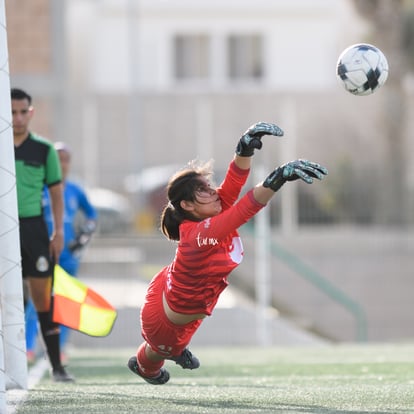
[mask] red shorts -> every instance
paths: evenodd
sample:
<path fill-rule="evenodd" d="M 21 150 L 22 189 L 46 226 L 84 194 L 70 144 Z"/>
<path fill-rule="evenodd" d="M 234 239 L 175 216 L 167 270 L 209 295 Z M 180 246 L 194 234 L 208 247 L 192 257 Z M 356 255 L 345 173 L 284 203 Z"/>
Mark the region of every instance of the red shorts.
<path fill-rule="evenodd" d="M 165 284 L 165 276 L 162 272 L 154 277 L 149 286 L 143 307 L 142 307 L 140 316 L 141 320 L 141 331 L 142 335 L 153 351 L 167 358 L 180 355 L 190 342 L 192 337 L 200 325 L 203 320 L 196 320 L 184 325 L 177 325 L 171 322 L 167 317 L 163 308 L 162 296 Z"/>

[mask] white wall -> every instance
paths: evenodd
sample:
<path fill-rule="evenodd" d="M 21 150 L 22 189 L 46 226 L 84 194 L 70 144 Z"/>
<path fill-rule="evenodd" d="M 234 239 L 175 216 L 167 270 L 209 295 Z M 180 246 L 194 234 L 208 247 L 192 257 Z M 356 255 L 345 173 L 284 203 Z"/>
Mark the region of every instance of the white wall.
<path fill-rule="evenodd" d="M 226 51 L 223 45 L 228 34 L 261 33 L 265 38 L 266 74 L 264 86 L 282 90 L 310 90 L 330 87 L 336 82 L 335 67 L 337 56 L 352 40 L 361 24 L 354 14 L 350 2 L 346 0 L 265 0 L 254 1 L 244 0 L 233 1 L 191 0 L 108 0 L 97 2 L 81 0 L 72 0 L 68 5 L 70 11 L 68 24 L 71 47 L 71 64 L 78 81 L 91 84 L 93 90 L 101 92 L 128 92 L 130 87 L 131 52 L 134 48 L 138 52 L 136 64 L 137 73 L 133 74 L 139 82 L 141 89 L 159 91 L 174 87 L 171 68 L 172 60 L 171 39 L 174 33 L 206 33 L 212 37 L 214 64 L 213 81 L 209 86 L 220 88 L 224 87 L 225 59 Z"/>

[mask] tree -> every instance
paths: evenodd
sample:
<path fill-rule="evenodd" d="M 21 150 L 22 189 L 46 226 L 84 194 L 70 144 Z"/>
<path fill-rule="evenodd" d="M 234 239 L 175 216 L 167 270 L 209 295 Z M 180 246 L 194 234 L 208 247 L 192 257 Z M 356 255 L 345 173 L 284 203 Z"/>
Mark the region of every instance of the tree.
<path fill-rule="evenodd" d="M 377 221 L 381 223 L 399 225 L 406 225 L 409 220 L 408 212 L 407 165 L 405 142 L 405 125 L 407 100 L 403 86 L 403 80 L 408 71 L 408 67 L 405 57 L 404 39 L 407 33 L 403 26 L 406 21 L 406 11 L 403 0 L 353 0 L 357 12 L 371 24 L 372 36 L 375 40 L 375 45 L 381 49 L 386 56 L 390 66 L 389 77 L 383 91 L 384 97 L 383 113 L 381 115 L 386 143 L 385 159 L 382 169 L 384 176 L 379 178 L 382 180 L 378 209 Z"/>

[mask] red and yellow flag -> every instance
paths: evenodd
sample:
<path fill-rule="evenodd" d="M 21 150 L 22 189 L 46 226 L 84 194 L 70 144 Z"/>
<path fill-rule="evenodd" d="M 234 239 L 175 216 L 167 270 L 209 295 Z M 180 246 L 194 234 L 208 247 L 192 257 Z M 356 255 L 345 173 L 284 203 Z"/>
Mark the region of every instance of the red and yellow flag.
<path fill-rule="evenodd" d="M 102 297 L 78 279 L 70 275 L 66 272 L 58 265 L 55 266 L 53 289 L 53 321 L 92 336 L 105 336 L 110 333 L 117 316 L 115 308 L 111 305 Z"/>

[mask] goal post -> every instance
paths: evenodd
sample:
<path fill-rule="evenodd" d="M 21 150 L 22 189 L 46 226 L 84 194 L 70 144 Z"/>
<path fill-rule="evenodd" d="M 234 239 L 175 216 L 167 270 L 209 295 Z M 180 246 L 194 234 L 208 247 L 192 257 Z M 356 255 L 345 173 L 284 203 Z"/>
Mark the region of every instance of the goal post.
<path fill-rule="evenodd" d="M 0 0 L 0 91 L 3 91 L 0 95 L 0 413 L 6 405 L 6 390 L 16 388 L 27 389 L 27 368 L 24 315 L 23 294 L 21 267 L 19 229 L 15 168 L 13 142 L 10 89 L 6 21 L 5 0 Z"/>

